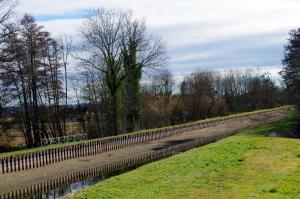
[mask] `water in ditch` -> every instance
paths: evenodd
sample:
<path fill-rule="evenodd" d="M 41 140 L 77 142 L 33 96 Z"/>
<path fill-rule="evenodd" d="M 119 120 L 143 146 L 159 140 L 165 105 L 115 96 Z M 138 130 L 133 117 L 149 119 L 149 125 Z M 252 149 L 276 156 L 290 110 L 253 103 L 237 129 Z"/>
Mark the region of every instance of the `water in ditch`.
<path fill-rule="evenodd" d="M 65 196 L 69 194 L 71 194 L 81 189 L 85 188 L 102 181 L 106 179 L 108 177 L 104 176 L 97 176 L 95 177 L 71 184 L 64 187 L 57 188 L 49 191 L 45 193 L 41 193 L 30 198 L 33 199 L 56 199 L 60 197 Z"/>
<path fill-rule="evenodd" d="M 28 198 L 33 199 L 55 199 L 60 198 L 64 196 L 71 195 L 77 191 L 81 189 L 86 188 L 95 184 L 103 181 L 113 176 L 128 172 L 148 163 L 153 161 L 154 160 L 150 161 L 144 162 L 128 168 L 112 172 L 105 174 L 100 174 L 83 180 L 75 182 L 70 182 L 67 185 L 52 189 L 52 190 L 42 193 L 37 194 L 30 197 Z M 165 144 L 153 149 L 158 151 L 167 148 L 171 146 L 182 144 L 193 140 L 191 139 L 186 139 L 182 140 L 179 140 L 166 142 Z M 162 159 L 165 157 L 161 157 L 156 160 Z"/>
<path fill-rule="evenodd" d="M 70 184 L 65 186 L 53 189 L 44 193 L 40 193 L 33 196 L 29 197 L 29 199 L 57 199 L 62 197 L 65 196 L 74 194 L 77 191 L 81 190 L 81 189 L 89 187 L 105 180 L 111 177 L 119 175 L 123 173 L 125 173 L 135 169 L 145 164 L 139 164 L 126 169 L 115 171 L 107 174 L 103 174 L 99 175 L 76 182 Z"/>

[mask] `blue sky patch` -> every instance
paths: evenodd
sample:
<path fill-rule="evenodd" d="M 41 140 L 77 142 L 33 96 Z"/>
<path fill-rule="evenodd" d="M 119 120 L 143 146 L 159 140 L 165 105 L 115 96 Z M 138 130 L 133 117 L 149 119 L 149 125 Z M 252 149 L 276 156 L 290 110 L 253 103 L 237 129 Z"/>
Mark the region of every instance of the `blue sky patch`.
<path fill-rule="evenodd" d="M 39 15 L 35 16 L 36 20 L 39 21 L 51 21 L 55 20 L 70 19 L 79 19 L 84 18 L 85 14 L 86 16 L 87 10 L 88 9 L 80 9 L 82 10 L 78 10 L 73 12 L 63 14 L 51 15 Z"/>

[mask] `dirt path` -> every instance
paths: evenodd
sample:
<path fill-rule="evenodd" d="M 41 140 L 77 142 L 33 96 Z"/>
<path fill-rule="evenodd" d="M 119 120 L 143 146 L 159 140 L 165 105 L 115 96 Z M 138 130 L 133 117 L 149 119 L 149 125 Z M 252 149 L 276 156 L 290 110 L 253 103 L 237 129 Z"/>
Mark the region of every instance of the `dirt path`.
<path fill-rule="evenodd" d="M 173 145 L 178 144 L 198 138 L 217 133 L 247 129 L 258 125 L 264 122 L 274 121 L 291 114 L 293 110 L 284 109 L 273 112 L 271 112 L 260 115 L 251 116 L 237 120 L 228 122 L 225 124 L 220 124 L 216 126 L 203 129 L 190 131 L 174 136 L 151 142 L 141 145 L 132 146 L 113 151 L 77 159 L 73 159 L 60 162 L 43 167 L 29 170 L 6 174 L 0 174 L 0 195 L 7 192 L 16 190 L 63 176 L 65 176 L 82 170 L 83 169 L 93 168 L 109 162 L 115 161 L 125 157 L 134 156 L 138 154 L 153 150 L 158 150 Z"/>

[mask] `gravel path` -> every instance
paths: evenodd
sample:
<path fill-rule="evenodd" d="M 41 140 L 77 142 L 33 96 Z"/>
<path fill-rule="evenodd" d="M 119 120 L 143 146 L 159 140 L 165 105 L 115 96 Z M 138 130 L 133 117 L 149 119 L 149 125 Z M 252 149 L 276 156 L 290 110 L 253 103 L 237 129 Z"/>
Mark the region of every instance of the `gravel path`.
<path fill-rule="evenodd" d="M 274 112 L 266 113 L 262 115 L 257 115 L 239 119 L 239 120 L 229 122 L 225 124 L 220 124 L 216 126 L 203 129 L 190 131 L 174 136 L 150 142 L 145 144 L 127 147 L 117 150 L 86 157 L 77 159 L 73 159 L 55 163 L 44 167 L 7 174 L 0 174 L 0 195 L 6 192 L 13 191 L 39 183 L 43 182 L 80 171 L 83 169 L 93 168 L 109 162 L 115 161 L 121 158 L 133 156 L 152 150 L 156 150 L 187 141 L 221 132 L 233 131 L 246 129 L 257 126 L 262 123 L 277 120 L 292 113 L 294 110 L 283 109 Z"/>

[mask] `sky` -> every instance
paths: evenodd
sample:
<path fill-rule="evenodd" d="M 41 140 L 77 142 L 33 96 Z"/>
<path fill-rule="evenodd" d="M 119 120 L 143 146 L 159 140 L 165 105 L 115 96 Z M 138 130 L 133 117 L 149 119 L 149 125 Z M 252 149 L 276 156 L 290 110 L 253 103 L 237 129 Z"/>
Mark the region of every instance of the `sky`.
<path fill-rule="evenodd" d="M 178 79 L 197 70 L 221 70 L 254 68 L 263 71 L 268 71 L 273 74 L 277 74 L 282 67 L 281 62 L 284 51 L 284 46 L 287 42 L 289 30 L 300 27 L 300 0 L 294 0 L 181 0 L 133 0 L 127 1 L 119 0 L 20 0 L 16 11 L 23 13 L 29 13 L 36 17 L 37 23 L 45 26 L 45 30 L 50 31 L 54 37 L 64 34 L 71 36 L 75 42 L 79 37 L 78 31 L 88 9 L 101 7 L 131 10 L 135 16 L 145 20 L 150 32 L 161 36 L 166 43 L 169 57 L 168 67 Z"/>

